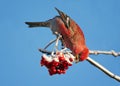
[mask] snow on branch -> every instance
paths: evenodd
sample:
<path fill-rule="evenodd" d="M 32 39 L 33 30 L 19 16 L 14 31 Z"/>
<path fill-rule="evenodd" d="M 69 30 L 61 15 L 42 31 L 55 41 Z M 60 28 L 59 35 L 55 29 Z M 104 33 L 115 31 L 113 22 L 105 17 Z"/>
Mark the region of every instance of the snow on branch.
<path fill-rule="evenodd" d="M 105 51 L 95 50 L 89 50 L 89 54 L 92 55 L 97 55 L 101 54 L 112 55 L 115 57 L 116 57 L 120 56 L 120 52 L 116 52 L 113 50 L 109 51 Z M 40 52 L 48 54 L 52 54 L 50 53 L 52 52 L 45 49 L 39 49 Z M 71 52 L 70 50 L 69 52 Z"/>
<path fill-rule="evenodd" d="M 89 62 L 93 65 L 99 69 L 112 78 L 120 82 L 120 76 L 114 74 L 103 66 L 89 57 L 87 59 L 88 63 Z"/>
<path fill-rule="evenodd" d="M 116 52 L 113 50 L 109 51 L 105 51 L 95 50 L 90 50 L 89 52 L 92 56 L 92 54 L 96 55 L 101 54 L 111 55 L 116 56 L 114 57 L 120 56 L 120 52 Z"/>

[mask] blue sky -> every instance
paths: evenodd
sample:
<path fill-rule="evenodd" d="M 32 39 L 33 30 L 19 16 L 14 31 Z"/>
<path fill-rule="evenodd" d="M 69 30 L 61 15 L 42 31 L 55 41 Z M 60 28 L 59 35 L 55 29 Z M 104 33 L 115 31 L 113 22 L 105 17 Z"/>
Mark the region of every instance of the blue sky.
<path fill-rule="evenodd" d="M 55 38 L 52 34 L 50 30 L 46 28 L 42 28 L 30 29 L 23 23 L 26 21 L 43 21 L 52 18 L 59 14 L 55 11 L 54 7 L 58 8 L 67 14 L 79 24 L 83 31 L 85 35 L 86 41 L 87 46 L 92 50 L 109 50 L 113 49 L 116 51 L 120 51 L 120 0 L 1 0 L 0 3 L 0 41 L 1 39 L 0 46 L 0 69 L 1 67 L 0 76 L 0 86 L 43 86 L 41 85 L 48 86 L 74 86 L 78 86 L 76 85 L 85 86 L 120 86 L 120 83 L 110 78 L 105 74 L 90 64 L 86 61 L 76 64 L 75 64 L 71 67 L 69 69 L 65 75 L 59 75 L 49 76 L 48 72 L 45 67 L 41 67 L 39 63 L 42 55 L 38 50 L 38 48 L 42 48 L 43 47 L 51 40 Z M 120 76 L 120 57 L 116 58 L 112 56 L 106 55 L 101 55 L 95 56 L 91 55 L 89 56 L 103 65 L 116 74 Z"/>

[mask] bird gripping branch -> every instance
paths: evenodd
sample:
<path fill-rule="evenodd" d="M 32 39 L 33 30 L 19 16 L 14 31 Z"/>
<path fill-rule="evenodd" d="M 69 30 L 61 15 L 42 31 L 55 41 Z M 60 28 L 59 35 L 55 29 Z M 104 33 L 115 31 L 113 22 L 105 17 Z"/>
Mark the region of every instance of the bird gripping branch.
<path fill-rule="evenodd" d="M 59 15 L 60 16 L 56 16 L 52 19 L 42 22 L 24 22 L 28 25 L 29 25 L 30 28 L 35 27 L 46 27 L 50 28 L 53 33 L 53 34 L 58 35 L 58 34 L 62 35 L 62 39 L 61 39 L 64 46 L 70 49 L 75 57 L 76 57 L 76 61 L 81 61 L 86 60 L 89 54 L 89 50 L 86 45 L 85 42 L 84 34 L 83 33 L 81 29 L 76 23 L 74 20 L 73 20 L 67 15 L 61 11 L 59 9 L 55 8 L 57 11 Z"/>

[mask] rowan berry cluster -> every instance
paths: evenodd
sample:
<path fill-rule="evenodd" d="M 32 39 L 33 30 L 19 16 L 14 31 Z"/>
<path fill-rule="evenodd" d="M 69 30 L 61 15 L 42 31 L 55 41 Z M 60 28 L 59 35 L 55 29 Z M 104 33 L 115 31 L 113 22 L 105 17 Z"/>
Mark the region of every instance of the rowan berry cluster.
<path fill-rule="evenodd" d="M 44 54 L 43 53 L 42 58 L 40 62 L 41 66 L 45 66 L 48 70 L 50 75 L 59 74 L 65 74 L 67 69 L 68 69 L 69 66 L 72 66 L 72 62 L 74 61 L 74 56 L 73 55 L 69 53 L 65 54 L 61 52 L 56 52 L 56 54 L 48 56 L 49 55 Z"/>

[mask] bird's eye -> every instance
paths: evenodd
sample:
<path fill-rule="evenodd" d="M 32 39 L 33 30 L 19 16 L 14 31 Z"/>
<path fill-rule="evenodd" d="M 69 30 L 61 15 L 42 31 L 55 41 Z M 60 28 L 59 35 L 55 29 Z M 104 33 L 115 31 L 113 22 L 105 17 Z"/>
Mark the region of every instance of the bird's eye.
<path fill-rule="evenodd" d="M 67 24 L 69 24 L 70 18 L 68 16 L 66 20 Z"/>
<path fill-rule="evenodd" d="M 71 17 L 67 16 L 66 21 L 66 27 L 69 28 L 70 26 L 70 18 Z"/>

